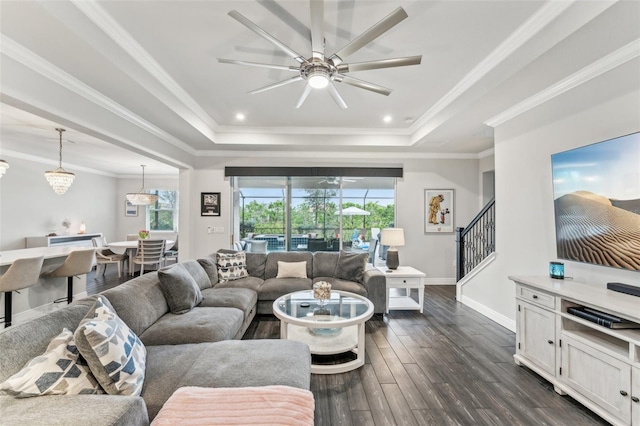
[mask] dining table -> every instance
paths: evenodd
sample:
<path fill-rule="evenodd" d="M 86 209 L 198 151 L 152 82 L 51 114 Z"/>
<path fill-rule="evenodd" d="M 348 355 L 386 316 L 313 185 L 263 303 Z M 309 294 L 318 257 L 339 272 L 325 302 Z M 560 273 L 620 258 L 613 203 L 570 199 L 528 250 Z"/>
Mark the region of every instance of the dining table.
<path fill-rule="evenodd" d="M 134 265 L 132 261 L 135 257 L 137 253 L 138 243 L 139 240 L 129 240 L 123 241 L 109 242 L 107 245 L 109 249 L 115 253 L 120 254 L 127 253 L 128 257 L 129 275 L 134 275 Z M 165 250 L 172 247 L 175 242 L 174 240 L 165 240 Z"/>

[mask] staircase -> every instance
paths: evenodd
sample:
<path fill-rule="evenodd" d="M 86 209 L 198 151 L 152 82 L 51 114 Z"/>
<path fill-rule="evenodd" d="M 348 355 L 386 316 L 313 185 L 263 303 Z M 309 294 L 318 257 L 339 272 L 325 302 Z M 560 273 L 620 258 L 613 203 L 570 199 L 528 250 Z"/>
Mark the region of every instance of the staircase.
<path fill-rule="evenodd" d="M 495 198 L 492 198 L 487 204 L 469 224 L 469 225 L 463 228 L 456 228 L 456 283 L 461 280 L 495 251 Z"/>

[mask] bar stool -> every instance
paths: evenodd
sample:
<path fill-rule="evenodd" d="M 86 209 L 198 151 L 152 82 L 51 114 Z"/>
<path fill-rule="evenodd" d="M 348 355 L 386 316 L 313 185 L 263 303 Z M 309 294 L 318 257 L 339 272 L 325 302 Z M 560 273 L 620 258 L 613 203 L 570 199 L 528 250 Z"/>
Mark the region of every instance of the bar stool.
<path fill-rule="evenodd" d="M 30 258 L 18 259 L 14 261 L 4 274 L 0 275 L 0 292 L 4 292 L 5 310 L 4 323 L 6 328 L 11 326 L 12 316 L 12 292 L 29 287 L 37 283 L 41 272 L 44 256 Z"/>
<path fill-rule="evenodd" d="M 66 299 L 67 303 L 71 303 L 73 296 L 73 276 L 86 274 L 91 271 L 95 260 L 96 248 L 91 248 L 89 249 L 80 249 L 71 251 L 63 264 L 56 269 L 45 275 L 49 277 L 67 277 L 67 297 L 54 300 L 54 303 L 58 303 L 62 302 Z"/>

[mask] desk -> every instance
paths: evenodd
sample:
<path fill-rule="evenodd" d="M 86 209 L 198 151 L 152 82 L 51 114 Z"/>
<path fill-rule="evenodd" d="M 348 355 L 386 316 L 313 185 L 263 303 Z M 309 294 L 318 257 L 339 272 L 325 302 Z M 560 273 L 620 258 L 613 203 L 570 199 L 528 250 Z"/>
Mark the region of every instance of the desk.
<path fill-rule="evenodd" d="M 136 254 L 138 245 L 138 240 L 132 240 L 128 241 L 124 241 L 112 242 L 107 244 L 108 248 L 112 250 L 115 253 L 123 254 L 126 251 L 128 255 L 129 275 L 133 275 L 134 271 L 134 265 L 132 261 Z M 171 240 L 165 240 L 165 250 L 172 247 L 175 241 Z"/>

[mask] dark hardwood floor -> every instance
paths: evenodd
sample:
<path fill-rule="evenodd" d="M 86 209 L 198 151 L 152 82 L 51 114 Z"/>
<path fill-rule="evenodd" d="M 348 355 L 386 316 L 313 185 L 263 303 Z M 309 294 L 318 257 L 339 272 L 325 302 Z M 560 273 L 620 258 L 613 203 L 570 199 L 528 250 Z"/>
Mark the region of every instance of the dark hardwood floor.
<path fill-rule="evenodd" d="M 366 364 L 357 370 L 337 375 L 311 375 L 311 389 L 315 398 L 315 425 L 554 425 L 604 425 L 608 424 L 569 397 L 556 394 L 549 383 L 526 368 L 515 366 L 512 356 L 515 351 L 515 334 L 454 300 L 455 286 L 427 286 L 425 291 L 424 314 L 414 311 L 395 311 L 383 317 L 375 316 L 366 323 Z M 257 316 L 247 331 L 243 339 L 279 339 L 279 321 L 273 316 Z M 118 279 L 115 268 L 110 269 L 104 277 L 90 273 L 87 282 L 87 293 L 93 294 L 115 286 L 129 278 Z"/>

